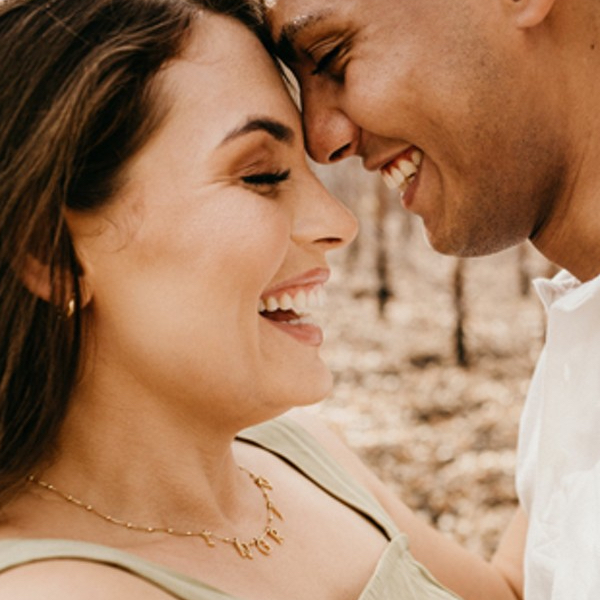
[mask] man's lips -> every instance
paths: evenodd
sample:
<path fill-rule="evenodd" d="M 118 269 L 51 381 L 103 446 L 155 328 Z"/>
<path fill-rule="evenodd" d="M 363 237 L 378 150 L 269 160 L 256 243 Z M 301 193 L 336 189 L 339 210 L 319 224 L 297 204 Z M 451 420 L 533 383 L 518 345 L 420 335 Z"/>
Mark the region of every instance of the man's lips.
<path fill-rule="evenodd" d="M 413 145 L 409 145 L 394 149 L 388 149 L 385 151 L 372 151 L 363 155 L 363 167 L 369 171 L 381 171 L 399 159 L 404 158 L 410 158 L 412 152 L 420 149 Z"/>

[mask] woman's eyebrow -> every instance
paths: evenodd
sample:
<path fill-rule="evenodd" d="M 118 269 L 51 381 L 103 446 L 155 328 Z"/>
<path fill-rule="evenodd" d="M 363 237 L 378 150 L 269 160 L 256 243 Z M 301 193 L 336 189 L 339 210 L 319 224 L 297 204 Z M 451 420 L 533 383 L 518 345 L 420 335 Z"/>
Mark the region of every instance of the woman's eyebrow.
<path fill-rule="evenodd" d="M 243 124 L 233 129 L 227 134 L 219 145 L 221 146 L 242 136 L 258 131 L 263 131 L 267 133 L 277 141 L 285 143 L 287 145 L 292 145 L 295 137 L 294 131 L 288 126 L 278 121 L 268 117 L 251 117 Z"/>

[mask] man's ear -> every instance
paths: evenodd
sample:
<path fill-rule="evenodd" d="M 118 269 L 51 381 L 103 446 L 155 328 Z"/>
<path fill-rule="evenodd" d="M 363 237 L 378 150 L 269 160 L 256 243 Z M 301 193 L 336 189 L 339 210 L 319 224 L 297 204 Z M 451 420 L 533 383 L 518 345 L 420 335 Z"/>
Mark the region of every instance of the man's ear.
<path fill-rule="evenodd" d="M 504 0 L 505 6 L 513 13 L 516 25 L 522 29 L 532 28 L 541 24 L 548 16 L 556 0 Z"/>
<path fill-rule="evenodd" d="M 52 291 L 50 269 L 49 265 L 44 264 L 32 255 L 28 254 L 25 261 L 25 264 L 20 272 L 20 276 L 21 280 L 27 289 L 34 295 L 47 302 L 52 302 Z M 91 299 L 92 295 L 84 275 L 79 276 L 79 284 L 81 296 L 81 306 L 85 306 Z M 72 296 L 72 290 L 69 290 L 69 296 Z"/>

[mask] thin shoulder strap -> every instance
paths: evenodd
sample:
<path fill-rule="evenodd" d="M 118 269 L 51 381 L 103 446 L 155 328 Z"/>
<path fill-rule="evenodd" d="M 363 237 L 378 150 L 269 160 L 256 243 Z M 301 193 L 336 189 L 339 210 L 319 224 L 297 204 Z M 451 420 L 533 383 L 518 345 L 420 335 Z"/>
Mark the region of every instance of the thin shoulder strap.
<path fill-rule="evenodd" d="M 372 495 L 352 478 L 305 429 L 290 419 L 280 418 L 243 431 L 238 438 L 261 447 L 286 461 L 319 487 L 369 520 L 389 539 L 400 537 L 396 526 Z M 9 569 L 37 562 L 58 559 L 84 560 L 118 568 L 139 577 L 181 600 L 236 600 L 232 596 L 201 582 L 131 554 L 107 546 L 71 540 L 53 539 L 10 539 L 0 541 L 0 573 Z"/>
<path fill-rule="evenodd" d="M 344 469 L 332 457 L 307 430 L 291 419 L 282 417 L 245 430 L 237 438 L 253 443 L 285 460 L 323 490 L 365 517 L 381 530 L 389 540 L 399 534 L 397 527 L 375 498 Z"/>
<path fill-rule="evenodd" d="M 59 559 L 80 560 L 97 563 L 122 570 L 140 578 L 180 600 L 235 600 L 232 596 L 201 582 L 131 554 L 107 546 L 77 541 L 57 539 L 8 539 L 0 541 L 0 573 L 17 567 L 44 561 Z"/>

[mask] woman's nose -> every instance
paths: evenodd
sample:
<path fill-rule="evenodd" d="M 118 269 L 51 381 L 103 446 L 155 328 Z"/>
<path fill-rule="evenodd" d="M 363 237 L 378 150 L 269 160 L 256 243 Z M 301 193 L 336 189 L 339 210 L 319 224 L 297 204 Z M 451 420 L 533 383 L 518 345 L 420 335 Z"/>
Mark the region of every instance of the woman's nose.
<path fill-rule="evenodd" d="M 323 185 L 311 171 L 306 176 L 306 183 L 299 191 L 299 197 L 295 207 L 293 232 L 292 237 L 299 243 L 317 246 L 324 252 L 346 246 L 352 242 L 357 235 L 358 223 L 353 213 L 339 200 L 329 193 Z"/>
<path fill-rule="evenodd" d="M 302 86 L 302 115 L 306 147 L 309 154 L 316 162 L 327 164 L 332 163 L 356 154 L 359 142 L 359 129 L 336 104 L 333 91 L 328 91 L 328 84 L 315 82 Z"/>

